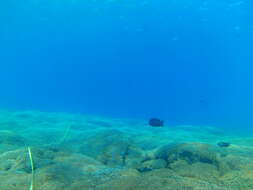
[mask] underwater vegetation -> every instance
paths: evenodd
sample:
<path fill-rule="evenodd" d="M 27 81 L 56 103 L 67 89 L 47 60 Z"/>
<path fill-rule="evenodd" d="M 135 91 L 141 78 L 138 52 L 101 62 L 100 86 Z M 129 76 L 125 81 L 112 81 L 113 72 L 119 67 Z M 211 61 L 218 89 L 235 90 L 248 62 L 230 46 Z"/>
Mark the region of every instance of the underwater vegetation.
<path fill-rule="evenodd" d="M 210 126 L 167 126 L 162 128 L 148 127 L 145 121 L 114 118 L 108 118 L 89 115 L 82 115 L 62 113 L 48 113 L 35 111 L 11 112 L 3 110 L 0 114 L 0 184 L 1 190 L 109 190 L 211 190 L 253 190 L 253 136 L 244 138 L 232 133 L 228 134 L 220 129 Z M 228 140 L 233 143 L 224 147 Z"/>

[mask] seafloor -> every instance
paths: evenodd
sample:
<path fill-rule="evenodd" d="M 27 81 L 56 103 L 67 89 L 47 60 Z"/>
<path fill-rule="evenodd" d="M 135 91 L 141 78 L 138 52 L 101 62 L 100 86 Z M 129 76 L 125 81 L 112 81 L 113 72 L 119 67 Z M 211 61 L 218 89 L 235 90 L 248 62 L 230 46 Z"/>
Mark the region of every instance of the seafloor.
<path fill-rule="evenodd" d="M 48 113 L 33 111 L 15 112 L 11 111 L 0 111 L 0 190 L 104 190 L 253 190 L 253 135 L 243 136 L 209 126 L 166 126 L 162 128 L 153 128 L 147 125 L 145 121 L 107 118 L 95 116 L 58 113 Z M 28 152 L 30 146 L 34 165 L 34 186 L 30 187 L 32 176 L 31 165 Z M 216 145 L 220 141 L 233 143 L 228 147 L 220 147 Z"/>

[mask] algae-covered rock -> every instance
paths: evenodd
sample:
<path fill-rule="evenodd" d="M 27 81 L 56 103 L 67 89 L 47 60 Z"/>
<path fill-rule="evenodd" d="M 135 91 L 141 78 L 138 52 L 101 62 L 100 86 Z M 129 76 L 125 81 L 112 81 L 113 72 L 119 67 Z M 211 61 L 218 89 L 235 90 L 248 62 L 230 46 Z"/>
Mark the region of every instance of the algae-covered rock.
<path fill-rule="evenodd" d="M 178 160 L 184 160 L 189 163 L 201 162 L 206 163 L 213 164 L 217 165 L 217 157 L 218 157 L 217 153 L 211 150 L 210 149 L 210 145 L 198 143 L 184 143 L 182 144 L 171 144 L 160 148 L 156 153 L 156 157 L 162 159 L 166 160 L 169 164 L 174 162 Z"/>
<path fill-rule="evenodd" d="M 15 150 L 6 152 L 0 155 L 0 171 L 7 171 L 25 173 L 31 173 L 31 165 L 29 159 L 28 152 L 26 148 L 22 148 Z M 32 148 L 32 152 L 34 161 L 35 170 L 52 164 L 54 163 L 52 159 L 52 152 L 45 150 L 36 148 Z"/>
<path fill-rule="evenodd" d="M 237 171 L 232 171 L 224 175 L 221 179 L 224 184 L 224 186 L 228 187 L 232 190 L 252 190 L 253 188 L 253 170 L 239 170 Z"/>
<path fill-rule="evenodd" d="M 139 175 L 135 176 L 130 175 L 120 176 L 107 183 L 97 186 L 97 190 L 120 190 L 118 189 L 125 190 L 155 190 L 153 189 L 162 190 L 229 190 L 220 184 L 212 183 L 197 179 L 186 177 L 179 176 L 175 174 L 176 173 L 169 169 L 156 169 L 158 170 L 153 170 L 149 172 L 140 173 Z"/>
<path fill-rule="evenodd" d="M 99 133 L 89 138 L 80 148 L 80 152 L 84 154 L 94 158 L 109 166 L 121 166 L 136 167 L 145 159 L 145 155 L 141 150 L 141 149 L 134 145 L 134 144 L 130 138 L 123 133 L 116 130 L 108 130 Z"/>
<path fill-rule="evenodd" d="M 176 174 L 184 177 L 188 177 L 200 179 L 210 182 L 217 182 L 220 175 L 220 173 L 214 165 L 205 163 L 198 162 L 193 164 L 190 164 L 183 160 L 179 160 L 181 161 L 177 161 L 170 165 L 170 167 Z"/>
<path fill-rule="evenodd" d="M 83 172 L 95 172 L 99 170 L 107 168 L 105 165 L 100 162 L 89 157 L 81 154 L 57 154 L 54 159 L 55 162 L 58 163 L 64 163 L 68 165 L 72 165 L 72 166 L 76 167 Z"/>
<path fill-rule="evenodd" d="M 156 169 L 166 168 L 167 164 L 165 160 L 161 159 L 155 159 L 153 160 L 148 160 L 142 163 L 141 164 L 137 169 L 139 170 L 137 171 L 144 172 L 150 171 Z"/>
<path fill-rule="evenodd" d="M 12 131 L 8 130 L 0 130 L 0 144 L 15 145 L 23 146 L 25 143 L 25 139 L 20 135 Z"/>
<path fill-rule="evenodd" d="M 28 190 L 29 188 L 31 176 L 24 173 L 12 172 L 3 172 L 5 173 L 0 172 L 0 189 L 3 190 Z"/>
<path fill-rule="evenodd" d="M 0 167 L 0 190 L 28 190 L 32 179 L 32 170 L 26 145 L 30 146 L 35 167 L 34 190 L 253 190 L 253 156 L 252 139 L 215 134 L 204 128 L 191 126 L 183 128 L 164 128 L 159 130 L 147 128 L 145 123 L 138 124 L 124 120 L 103 119 L 99 117 L 53 113 L 32 112 L 0 113 Z M 220 140 L 233 143 L 229 147 L 221 148 L 216 145 Z M 188 142 L 194 141 L 198 143 L 178 143 L 183 141 Z M 174 144 L 163 145 L 171 142 L 178 142 Z M 199 143 L 203 141 L 210 144 Z"/>
<path fill-rule="evenodd" d="M 68 165 L 64 163 L 58 163 L 53 165 L 39 169 L 36 173 L 36 178 L 40 180 L 37 181 L 37 183 L 41 185 L 41 186 L 51 182 L 56 183 L 58 183 L 65 186 L 70 185 L 74 181 L 79 179 L 82 174 L 82 172 L 79 168 Z"/>
<path fill-rule="evenodd" d="M 167 162 L 168 166 L 169 167 L 173 167 L 174 162 L 180 163 L 184 163 L 183 165 L 188 164 L 186 165 L 190 165 L 198 163 L 202 163 L 202 166 L 211 166 L 207 168 L 211 168 L 215 167 L 218 172 L 219 170 L 219 174 L 222 175 L 229 171 L 230 169 L 229 165 L 222 159 L 218 151 L 215 150 L 211 145 L 198 143 L 184 143 L 182 144 L 170 144 L 162 147 L 155 153 L 155 157 L 159 159 L 163 159 Z M 180 161 L 184 161 L 185 162 L 180 162 Z"/>

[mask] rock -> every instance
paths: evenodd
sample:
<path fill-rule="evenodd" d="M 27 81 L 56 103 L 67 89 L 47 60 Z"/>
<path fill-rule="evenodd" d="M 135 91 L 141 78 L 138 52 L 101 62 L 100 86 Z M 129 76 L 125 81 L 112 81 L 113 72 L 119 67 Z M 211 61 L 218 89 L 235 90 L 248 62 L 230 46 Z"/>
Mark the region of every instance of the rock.
<path fill-rule="evenodd" d="M 224 186 L 226 186 L 233 190 L 252 190 L 253 188 L 253 170 L 240 170 L 236 171 L 233 171 L 228 173 L 221 177 L 222 183 L 223 181 Z"/>
<path fill-rule="evenodd" d="M 95 172 L 99 170 L 106 169 L 107 167 L 100 162 L 89 157 L 81 154 L 59 154 L 58 156 L 57 154 L 54 160 L 57 163 L 65 163 L 66 165 L 70 165 L 80 169 L 82 172 L 86 173 L 91 172 L 89 173 Z"/>
<path fill-rule="evenodd" d="M 193 164 L 189 164 L 185 161 L 182 160 L 178 161 L 177 161 L 170 165 L 170 167 L 176 174 L 184 177 L 188 177 L 200 179 L 210 182 L 217 182 L 220 175 L 220 173 L 217 168 L 213 165 L 199 162 Z"/>
<path fill-rule="evenodd" d="M 158 159 L 164 159 L 167 163 L 169 168 L 174 163 L 178 161 L 184 161 L 188 164 L 202 163 L 211 165 L 217 168 L 221 175 L 225 173 L 230 169 L 228 165 L 220 156 L 219 152 L 215 151 L 211 145 L 199 143 L 185 143 L 181 144 L 172 144 L 166 145 L 162 147 L 155 153 L 155 157 Z"/>
<path fill-rule="evenodd" d="M 144 162 L 137 168 L 138 170 L 138 171 L 142 172 L 151 171 L 155 169 L 157 169 L 166 168 L 167 164 L 165 160 L 161 159 L 157 159 L 153 160 L 149 160 Z"/>
<path fill-rule="evenodd" d="M 1 130 L 0 133 L 0 144 L 12 145 L 16 145 L 23 146 L 25 144 L 25 140 L 21 135 L 17 134 L 14 132 L 7 130 Z"/>
<path fill-rule="evenodd" d="M 184 160 L 189 163 L 203 162 L 204 163 L 216 164 L 217 160 L 217 154 L 213 151 L 210 150 L 210 145 L 198 143 L 185 143 L 181 144 L 170 144 L 160 148 L 157 152 L 156 154 L 156 158 L 165 159 L 168 163 L 168 164 L 172 163 L 178 160 Z"/>
<path fill-rule="evenodd" d="M 18 149 L 13 151 L 9 151 L 4 153 L 0 155 L 0 171 L 7 171 L 23 173 L 31 173 L 31 166 L 28 157 L 28 153 L 27 149 L 21 148 L 23 149 Z M 55 162 L 52 160 L 52 156 L 50 156 L 51 152 L 46 150 L 40 149 L 32 149 L 33 158 L 34 160 L 35 170 L 39 168 L 47 166 L 52 164 Z"/>
<path fill-rule="evenodd" d="M 97 160 L 108 166 L 119 166 L 136 167 L 145 159 L 145 155 L 141 149 L 134 145 L 133 141 L 129 138 L 123 133 L 116 130 L 107 130 L 102 132 L 101 132 L 89 138 L 80 148 L 80 152 Z"/>

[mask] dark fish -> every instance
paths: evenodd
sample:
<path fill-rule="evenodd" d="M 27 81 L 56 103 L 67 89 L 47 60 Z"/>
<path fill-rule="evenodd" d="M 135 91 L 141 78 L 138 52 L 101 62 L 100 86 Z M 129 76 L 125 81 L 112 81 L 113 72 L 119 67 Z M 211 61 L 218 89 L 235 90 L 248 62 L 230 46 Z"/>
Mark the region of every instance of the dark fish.
<path fill-rule="evenodd" d="M 151 118 L 149 121 L 149 125 L 153 127 L 163 127 L 164 125 L 164 121 L 157 118 Z"/>
<path fill-rule="evenodd" d="M 216 144 L 220 147 L 229 147 L 230 145 L 230 143 L 226 142 L 219 142 Z"/>

